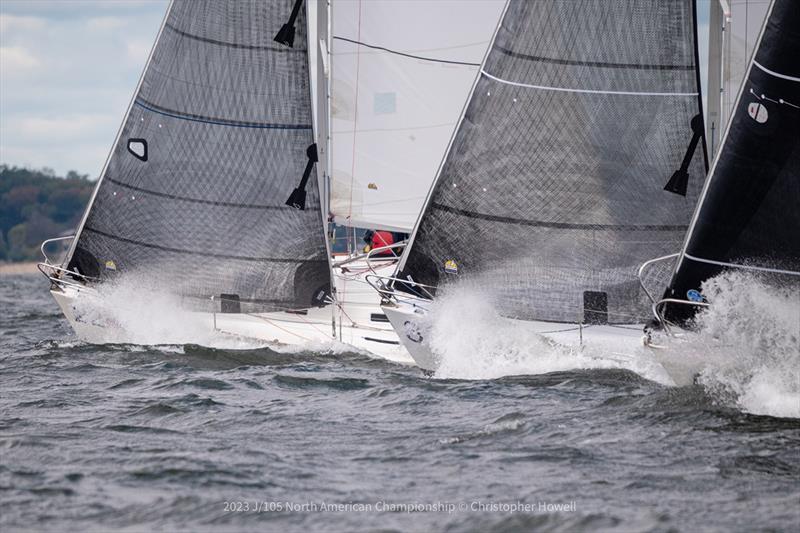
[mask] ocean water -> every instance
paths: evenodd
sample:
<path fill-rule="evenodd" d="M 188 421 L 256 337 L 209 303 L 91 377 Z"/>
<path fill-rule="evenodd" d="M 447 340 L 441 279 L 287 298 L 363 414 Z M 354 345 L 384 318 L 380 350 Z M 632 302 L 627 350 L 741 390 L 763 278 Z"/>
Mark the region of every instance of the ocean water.
<path fill-rule="evenodd" d="M 75 340 L 39 276 L 0 277 L 0 530 L 251 531 L 800 531 L 800 388 L 794 295 L 757 289 L 742 296 L 741 280 L 724 280 L 707 289 L 731 305 L 705 319 L 704 336 L 690 343 L 683 357 L 697 364 L 695 378 L 681 387 L 666 383 L 652 367 L 561 353 L 526 335 L 505 331 L 501 341 L 493 342 L 491 312 L 472 305 L 473 316 L 437 325 L 445 364 L 431 377 L 414 368 L 376 360 L 337 345 L 292 351 L 204 337 L 203 344 L 89 345 Z"/>

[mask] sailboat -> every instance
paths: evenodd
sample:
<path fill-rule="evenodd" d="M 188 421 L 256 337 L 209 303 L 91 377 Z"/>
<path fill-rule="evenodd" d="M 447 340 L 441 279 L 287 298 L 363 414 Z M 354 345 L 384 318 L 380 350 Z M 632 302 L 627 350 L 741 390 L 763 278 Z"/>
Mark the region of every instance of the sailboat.
<path fill-rule="evenodd" d="M 395 276 L 369 279 L 384 299 L 382 308 L 418 365 L 435 371 L 441 358 L 429 341 L 433 305 L 443 294 L 474 289 L 490 300 L 503 319 L 562 346 L 579 347 L 590 345 L 633 356 L 643 347 L 643 325 L 651 318 L 648 286 L 637 277 L 641 262 L 675 249 L 683 240 L 707 170 L 699 77 L 695 6 L 693 1 L 567 1 L 535 2 L 509 1 L 462 116 Z M 652 281 L 663 291 L 667 278 Z"/>
<path fill-rule="evenodd" d="M 310 3 L 308 14 L 303 0 L 225 2 L 172 0 L 154 46 L 89 205 L 63 261 L 46 260 L 39 267 L 51 280 L 51 292 L 79 337 L 94 342 L 120 342 L 125 339 L 112 314 L 104 312 L 104 289 L 123 282 L 138 284 L 142 293 L 170 293 L 210 328 L 240 336 L 292 344 L 338 339 L 379 356 L 410 363 L 410 359 L 378 306 L 378 298 L 361 278 L 393 268 L 397 259 L 358 255 L 355 249 L 346 257 L 333 257 L 325 229 L 328 224 L 330 198 L 342 196 L 330 177 L 332 157 L 330 100 L 337 101 L 336 88 L 331 86 L 331 27 L 338 18 L 325 1 Z M 489 40 L 488 35 L 471 50 L 481 56 Z M 452 89 L 460 85 L 465 100 L 470 83 L 451 82 Z M 459 49 L 451 31 L 443 40 Z M 450 119 L 452 129 L 459 113 L 457 106 Z M 397 105 L 407 105 L 398 90 Z"/>
<path fill-rule="evenodd" d="M 732 116 L 715 159 L 677 261 L 671 281 L 663 299 L 654 306 L 656 317 L 667 329 L 676 323 L 683 325 L 698 309 L 709 305 L 702 292 L 702 283 L 726 270 L 746 272 L 780 286 L 800 286 L 800 147 L 800 33 L 800 6 L 790 0 L 774 0 L 771 4 L 736 100 Z"/>

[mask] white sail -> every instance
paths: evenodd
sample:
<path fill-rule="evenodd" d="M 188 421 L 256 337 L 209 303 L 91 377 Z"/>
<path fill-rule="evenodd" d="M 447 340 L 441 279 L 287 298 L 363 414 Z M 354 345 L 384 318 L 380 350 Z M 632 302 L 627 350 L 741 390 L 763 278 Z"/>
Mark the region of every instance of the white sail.
<path fill-rule="evenodd" d="M 708 143 L 712 153 L 716 153 L 721 136 L 732 113 L 738 91 L 748 67 L 762 25 L 770 4 L 769 0 L 711 0 L 711 17 L 709 59 L 709 96 Z"/>
<path fill-rule="evenodd" d="M 332 165 L 330 209 L 336 223 L 351 226 L 410 231 L 416 220 L 463 107 L 505 3 L 501 0 L 451 1 L 426 2 L 338 0 L 332 4 L 332 100 L 331 107 Z"/>

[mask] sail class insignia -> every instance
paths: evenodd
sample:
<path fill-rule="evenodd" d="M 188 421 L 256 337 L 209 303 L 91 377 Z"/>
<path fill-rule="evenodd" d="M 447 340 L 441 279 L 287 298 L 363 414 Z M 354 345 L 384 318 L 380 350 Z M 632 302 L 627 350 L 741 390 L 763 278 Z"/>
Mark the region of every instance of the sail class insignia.
<path fill-rule="evenodd" d="M 453 274 L 457 274 L 458 272 L 458 266 L 456 262 L 452 259 L 450 259 L 444 262 L 444 269 L 446 273 Z"/>
<path fill-rule="evenodd" d="M 768 112 L 766 108 L 763 104 L 757 102 L 753 102 L 748 105 L 748 113 L 751 118 L 760 124 L 766 123 L 768 119 Z"/>

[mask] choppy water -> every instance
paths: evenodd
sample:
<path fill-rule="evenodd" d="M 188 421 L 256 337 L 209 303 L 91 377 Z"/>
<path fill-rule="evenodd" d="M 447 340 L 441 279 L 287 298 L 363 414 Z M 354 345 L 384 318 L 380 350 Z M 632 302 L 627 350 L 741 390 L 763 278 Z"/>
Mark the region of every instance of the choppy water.
<path fill-rule="evenodd" d="M 793 416 L 791 344 L 762 348 L 789 366 L 789 389 L 771 388 L 780 417 L 751 414 L 726 379 L 742 384 L 729 370 L 686 387 L 668 387 L 621 368 L 548 371 L 540 364 L 535 375 L 482 379 L 479 370 L 464 371 L 469 380 L 425 376 L 419 371 L 332 348 L 329 352 L 279 353 L 263 347 L 211 348 L 193 345 L 95 346 L 75 342 L 39 276 L 0 277 L 0 528 L 4 530 L 247 530 L 422 531 L 611 530 L 630 531 L 705 530 L 738 531 L 800 529 L 800 419 Z M 554 357 L 534 343 L 527 354 L 517 345 L 515 357 Z M 547 504 L 567 504 L 561 511 Z"/>

